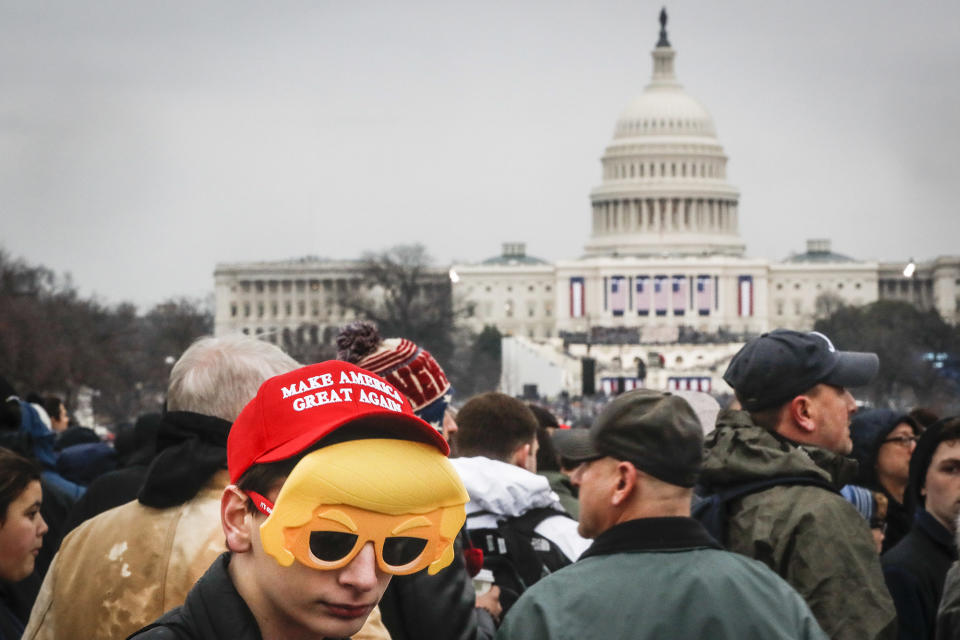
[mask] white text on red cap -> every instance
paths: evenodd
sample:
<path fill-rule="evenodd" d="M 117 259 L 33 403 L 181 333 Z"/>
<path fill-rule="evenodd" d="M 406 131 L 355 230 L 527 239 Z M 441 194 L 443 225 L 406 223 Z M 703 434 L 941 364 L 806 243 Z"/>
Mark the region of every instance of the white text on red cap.
<path fill-rule="evenodd" d="M 350 387 L 327 388 L 335 384 L 333 374 L 327 373 L 306 378 L 281 388 L 284 399 L 314 391 L 317 392 L 301 397 L 295 398 L 291 405 L 294 410 L 299 411 L 328 404 L 355 400 L 351 397 L 355 389 Z M 340 371 L 338 385 L 357 385 L 374 389 L 392 397 L 392 399 L 374 392 L 367 392 L 361 388 L 357 401 L 378 406 L 396 412 L 402 412 L 402 396 L 390 385 L 370 375 L 354 371 Z"/>

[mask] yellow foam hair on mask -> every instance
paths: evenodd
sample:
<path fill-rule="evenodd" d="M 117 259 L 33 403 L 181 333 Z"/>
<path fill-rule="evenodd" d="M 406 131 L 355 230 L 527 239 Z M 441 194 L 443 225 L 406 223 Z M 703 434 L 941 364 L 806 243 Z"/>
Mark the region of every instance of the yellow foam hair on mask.
<path fill-rule="evenodd" d="M 389 573 L 405 575 L 428 566 L 428 573 L 435 574 L 453 560 L 453 541 L 465 521 L 464 505 L 468 496 L 457 473 L 444 455 L 431 445 L 406 440 L 386 439 L 360 439 L 334 444 L 309 453 L 295 467 L 282 486 L 271 514 L 260 527 L 263 549 L 283 566 L 290 566 L 296 558 L 308 566 L 319 569 L 337 568 L 347 563 L 366 542 L 374 542 L 381 569 Z M 355 541 L 354 547 L 349 547 L 351 536 Z"/>

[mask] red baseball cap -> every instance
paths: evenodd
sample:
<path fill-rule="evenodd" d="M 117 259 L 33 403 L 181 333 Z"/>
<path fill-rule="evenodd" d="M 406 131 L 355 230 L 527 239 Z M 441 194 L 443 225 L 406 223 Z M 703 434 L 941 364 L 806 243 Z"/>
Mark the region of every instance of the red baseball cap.
<path fill-rule="evenodd" d="M 232 425 L 227 442 L 227 457 L 231 482 L 235 483 L 252 464 L 278 461 L 302 452 L 324 437 L 345 426 L 363 427 L 376 429 L 379 437 L 386 433 L 399 439 L 419 441 L 435 446 L 444 455 L 449 455 L 449 446 L 441 434 L 414 413 L 407 398 L 394 386 L 375 374 L 343 361 L 327 361 L 298 369 L 266 380 Z"/>

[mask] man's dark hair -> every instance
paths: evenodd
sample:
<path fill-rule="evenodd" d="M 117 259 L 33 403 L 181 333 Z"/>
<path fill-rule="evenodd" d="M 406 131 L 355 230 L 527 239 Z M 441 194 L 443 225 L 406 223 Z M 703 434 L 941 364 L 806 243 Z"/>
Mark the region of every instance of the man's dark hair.
<path fill-rule="evenodd" d="M 501 393 L 489 392 L 472 397 L 457 414 L 458 431 L 456 437 L 461 456 L 483 456 L 506 462 L 517 449 L 524 444 L 531 443 L 535 439 L 538 425 L 536 418 L 529 408 L 521 401 Z"/>
<path fill-rule="evenodd" d="M 542 427 L 559 428 L 559 423 L 555 415 L 547 409 L 539 405 L 532 403 L 527 403 L 528 408 L 532 411 L 538 423 Z"/>
<path fill-rule="evenodd" d="M 253 491 L 266 496 L 274 489 L 282 485 L 285 480 L 293 470 L 296 465 L 307 453 L 303 453 L 293 457 L 274 462 L 255 464 L 245 471 L 237 481 L 237 487 L 245 493 Z M 252 498 L 248 496 L 246 502 L 247 511 L 253 514 L 259 513 Z"/>
<path fill-rule="evenodd" d="M 930 426 L 921 436 L 911 457 L 909 481 L 904 503 L 911 514 L 915 508 L 925 506 L 925 498 L 922 492 L 925 485 L 926 476 L 936 450 L 940 444 L 945 442 L 960 441 L 960 417 L 947 417 Z"/>
<path fill-rule="evenodd" d="M 41 479 L 41 469 L 36 463 L 21 456 L 8 449 L 0 448 L 0 525 L 5 523 L 8 509 L 11 503 L 17 499 L 32 481 Z"/>
<path fill-rule="evenodd" d="M 941 418 L 933 411 L 927 408 L 921 407 L 916 407 L 909 412 L 909 416 L 920 426 L 921 432 L 935 423 Z"/>
<path fill-rule="evenodd" d="M 51 420 L 59 419 L 60 415 L 60 406 L 65 404 L 58 396 L 48 396 L 43 398 L 41 405 L 47 413 Z"/>
<path fill-rule="evenodd" d="M 537 438 L 538 444 L 537 457 L 537 471 L 560 471 L 559 461 L 559 457 L 553 442 L 552 436 L 546 427 L 540 425 L 537 430 Z"/>

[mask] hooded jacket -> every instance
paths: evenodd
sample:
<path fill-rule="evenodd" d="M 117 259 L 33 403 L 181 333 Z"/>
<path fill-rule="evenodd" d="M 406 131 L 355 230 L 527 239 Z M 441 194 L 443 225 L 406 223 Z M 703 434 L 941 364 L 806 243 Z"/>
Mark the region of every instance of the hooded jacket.
<path fill-rule="evenodd" d="M 886 588 L 868 523 L 844 497 L 820 487 L 805 485 L 783 485 L 748 495 L 730 504 L 727 537 L 729 549 L 761 561 L 780 575 L 804 597 L 824 631 L 834 640 L 896 637 L 896 620 L 894 607 Z M 741 483 L 776 477 L 815 477 L 832 483 L 837 489 L 851 481 L 856 472 L 856 462 L 818 447 L 798 445 L 754 424 L 746 412 L 725 411 L 719 415 L 717 429 L 707 440 L 701 483 L 709 493 Z M 858 597 L 849 597 L 854 588 Z"/>
<path fill-rule="evenodd" d="M 859 410 L 852 418 L 850 429 L 853 448 L 851 455 L 859 464 L 858 474 L 855 480 L 856 484 L 884 494 L 888 501 L 886 520 L 887 525 L 882 548 L 884 553 L 898 543 L 909 531 L 913 520 L 911 512 L 879 482 L 876 472 L 877 455 L 884 439 L 901 423 L 908 423 L 916 434 L 920 431 L 911 417 L 900 412 L 886 409 Z"/>
<path fill-rule="evenodd" d="M 946 576 L 951 564 L 957 560 L 958 556 L 953 535 L 926 510 L 920 508 L 912 529 L 903 540 L 882 557 L 883 572 L 890 592 L 896 606 L 900 625 L 900 639 L 907 640 L 914 638 L 933 640 L 936 626 L 937 611 L 943 594 Z"/>
<path fill-rule="evenodd" d="M 504 516 L 519 516 L 534 508 L 548 507 L 564 512 L 558 497 L 551 489 L 547 479 L 515 465 L 481 456 L 464 458 L 455 458 L 450 461 L 459 474 L 470 499 L 466 506 L 468 529 L 481 528 L 495 528 L 497 518 Z M 577 532 L 577 522 L 566 515 L 557 515 L 545 519 L 533 530 L 539 535 L 554 543 L 571 561 L 575 561 L 590 544 L 590 540 L 581 537 Z"/>

